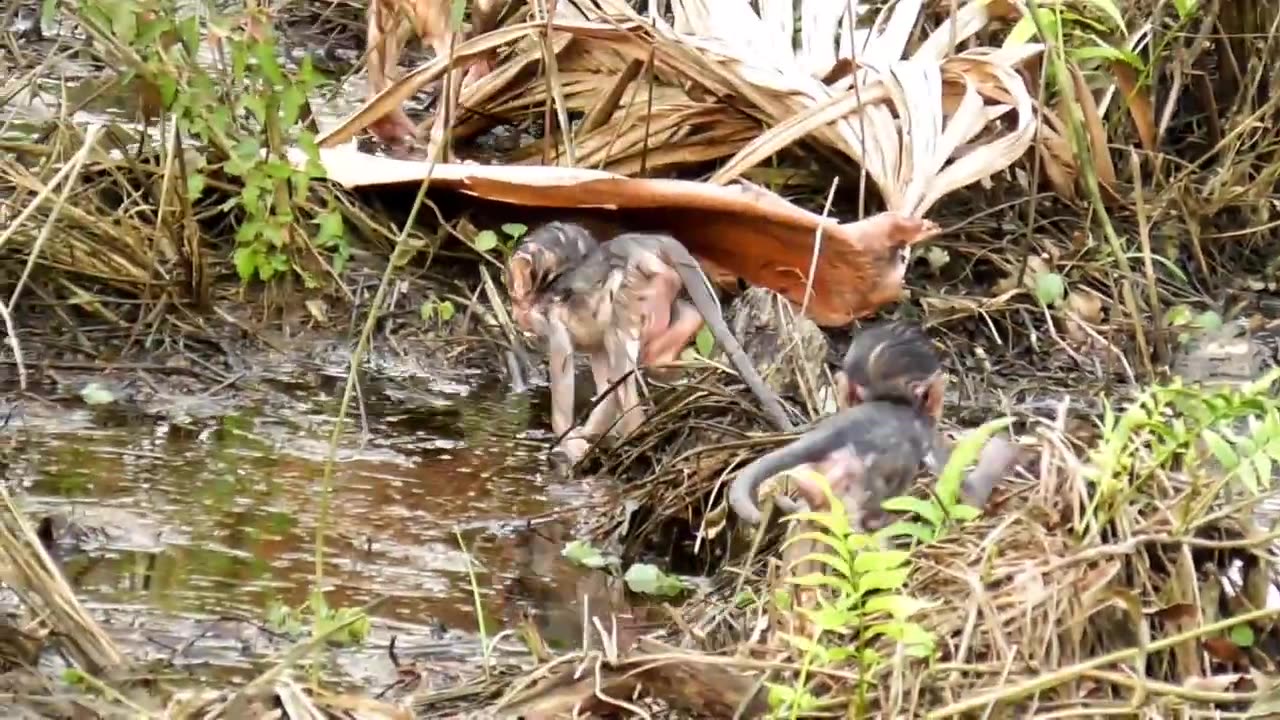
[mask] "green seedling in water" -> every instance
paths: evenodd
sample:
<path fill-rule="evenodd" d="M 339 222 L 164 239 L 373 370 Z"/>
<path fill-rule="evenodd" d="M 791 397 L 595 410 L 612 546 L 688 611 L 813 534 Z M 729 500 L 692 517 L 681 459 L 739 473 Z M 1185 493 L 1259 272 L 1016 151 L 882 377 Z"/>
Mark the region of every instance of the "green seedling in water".
<path fill-rule="evenodd" d="M 600 569 L 612 567 L 617 567 L 619 562 L 617 558 L 604 555 L 601 551 L 585 541 L 579 540 L 574 540 L 566 544 L 561 553 L 563 557 L 580 566 L 592 569 Z"/>
<path fill-rule="evenodd" d="M 690 589 L 689 585 L 682 579 L 664 572 L 654 565 L 642 563 L 637 563 L 628 568 L 623 578 L 630 590 L 637 593 L 654 596 L 671 597 L 679 595 Z"/>
<path fill-rule="evenodd" d="M 1177 331 L 1176 339 L 1179 344 L 1185 344 L 1198 334 L 1216 330 L 1222 327 L 1223 323 L 1222 317 L 1217 313 L 1211 310 L 1198 313 L 1194 312 L 1189 305 L 1180 304 L 1172 307 L 1167 310 L 1164 317 L 1164 324 L 1166 328 Z"/>
<path fill-rule="evenodd" d="M 448 300 L 442 300 L 433 297 L 424 301 L 420 308 L 420 316 L 425 324 L 436 324 L 437 330 L 454 317 L 456 310 L 452 302 Z"/>
<path fill-rule="evenodd" d="M 312 627 L 315 635 L 321 635 L 336 627 L 351 623 L 326 639 L 329 645 L 341 647 L 358 645 L 364 642 L 370 630 L 370 622 L 363 610 L 352 608 L 330 609 L 322 593 L 314 591 L 307 602 L 295 609 L 277 601 L 270 603 L 267 612 L 267 627 L 292 638 L 299 638 L 307 633 L 308 626 Z"/>
<path fill-rule="evenodd" d="M 649 564 L 640 563 L 630 566 L 622 577 L 630 590 L 641 594 L 668 597 L 678 595 L 689 589 L 689 585 L 678 577 L 665 573 L 655 566 Z M 616 575 L 620 567 L 620 561 L 617 557 L 606 555 L 589 543 L 581 540 L 575 540 L 566 544 L 561 553 L 563 557 L 580 566 L 592 569 L 602 569 Z"/>

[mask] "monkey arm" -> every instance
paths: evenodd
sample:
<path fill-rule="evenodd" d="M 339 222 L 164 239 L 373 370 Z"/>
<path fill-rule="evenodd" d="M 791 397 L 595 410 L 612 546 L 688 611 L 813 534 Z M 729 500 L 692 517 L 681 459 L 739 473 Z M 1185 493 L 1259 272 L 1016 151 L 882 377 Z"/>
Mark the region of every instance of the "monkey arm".
<path fill-rule="evenodd" d="M 981 451 L 976 465 L 964 480 L 961 489 L 961 497 L 966 504 L 982 509 L 989 499 L 995 483 L 1005 476 L 1020 459 L 1020 447 L 1003 436 L 994 436 L 989 439 Z"/>
<path fill-rule="evenodd" d="M 403 42 L 400 36 L 400 22 L 396 0 L 370 0 L 367 12 L 367 71 L 370 98 L 390 86 L 388 73 L 397 66 Z M 384 143 L 393 145 L 402 143 L 416 135 L 416 127 L 401 107 L 399 105 L 369 125 L 369 130 Z"/>
<path fill-rule="evenodd" d="M 551 417 L 553 431 L 558 435 L 565 435 L 573 425 L 574 387 L 573 345 L 571 336 L 562 316 L 562 312 L 553 311 L 549 313 L 546 326 L 549 349 L 549 369 L 551 389 Z"/>
<path fill-rule="evenodd" d="M 1021 454 L 1019 446 L 1000 434 L 988 439 L 979 454 L 976 466 L 965 476 L 960 489 L 960 499 L 966 504 L 980 509 L 985 506 L 996 483 L 1008 473 L 1018 461 Z M 949 461 L 954 447 L 940 434 L 936 432 L 933 446 L 926 458 L 927 470 L 934 475 L 939 477 Z"/>

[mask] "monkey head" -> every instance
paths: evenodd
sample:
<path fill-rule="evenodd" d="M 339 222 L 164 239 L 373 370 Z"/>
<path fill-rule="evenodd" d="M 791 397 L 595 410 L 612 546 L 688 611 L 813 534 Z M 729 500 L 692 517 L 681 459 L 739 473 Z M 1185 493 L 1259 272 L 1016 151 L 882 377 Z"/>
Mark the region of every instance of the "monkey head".
<path fill-rule="evenodd" d="M 875 400 L 906 402 L 928 414 L 936 421 L 941 415 L 946 382 L 946 376 L 937 354 L 928 337 L 919 326 L 901 321 L 878 323 L 864 329 L 855 336 L 835 376 L 838 406 L 842 409 Z"/>

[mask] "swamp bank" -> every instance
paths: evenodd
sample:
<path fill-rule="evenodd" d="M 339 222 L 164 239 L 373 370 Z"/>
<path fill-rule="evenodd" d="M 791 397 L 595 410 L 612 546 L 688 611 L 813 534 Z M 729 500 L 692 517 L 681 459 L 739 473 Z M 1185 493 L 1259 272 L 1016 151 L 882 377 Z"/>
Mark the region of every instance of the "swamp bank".
<path fill-rule="evenodd" d="M 0 702 L 13 717 L 867 717 L 1268 716 L 1278 714 L 1274 479 L 1280 472 L 1280 302 L 1270 128 L 1276 119 L 1274 9 L 1265 4 L 887 3 L 507 3 L 487 30 L 470 3 L 419 4 L 451 8 L 452 56 L 434 58 L 429 37 L 410 42 L 399 57 L 367 53 L 367 3 L 203 4 L 102 0 L 40 5 L 11 0 L 0 8 L 0 433 L 4 502 L 0 532 Z M 546 351 L 512 324 L 505 263 L 525 234 L 552 219 L 583 221 L 604 237 L 627 229 L 670 233 L 698 258 L 750 359 L 803 426 L 835 411 L 833 374 L 852 336 L 876 315 L 922 325 L 950 376 L 942 426 L 966 448 L 998 419 L 1034 459 L 1002 479 L 986 506 L 969 512 L 938 489 L 955 480 L 964 456 L 901 505 L 910 531 L 874 541 L 831 514 L 808 519 L 827 564 L 820 577 L 796 577 L 779 557 L 800 523 L 743 527 L 724 504 L 725 487 L 747 463 L 794 437 L 774 432 L 715 342 L 700 333 L 673 373 L 643 373 L 648 419 L 638 431 L 567 468 L 552 460 Z M 909 248 L 904 291 L 894 302 L 868 308 L 866 219 L 882 211 L 936 222 L 939 233 Z M 399 107 L 422 126 L 412 143 L 379 145 L 380 120 Z M 441 96 L 437 81 L 479 59 L 493 71 Z M 378 94 L 366 82 L 370 61 L 393 71 Z"/>

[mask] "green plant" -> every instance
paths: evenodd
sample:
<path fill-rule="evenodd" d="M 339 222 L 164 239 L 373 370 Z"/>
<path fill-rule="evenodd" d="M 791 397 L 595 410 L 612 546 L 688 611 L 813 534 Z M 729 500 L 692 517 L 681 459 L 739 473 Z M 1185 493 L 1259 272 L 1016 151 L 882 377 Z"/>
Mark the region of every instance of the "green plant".
<path fill-rule="evenodd" d="M 194 161 L 203 167 L 187 167 L 183 160 L 186 202 L 194 204 L 204 192 L 208 178 L 219 171 L 239 182 L 239 193 L 222 204 L 221 211 L 239 210 L 242 214 L 235 234 L 234 265 L 241 279 L 268 281 L 292 267 L 310 288 L 318 282 L 300 261 L 307 256 L 318 256 L 317 248 L 332 252 L 333 264 L 325 269 L 340 274 L 351 253 L 342 218 L 331 195 L 322 210 L 304 204 L 314 179 L 324 177 L 313 133 L 301 122 L 310 95 L 324 79 L 305 57 L 296 71 L 287 71 L 280 62 L 270 22 L 247 15 L 222 13 L 212 6 L 183 14 L 175 4 L 153 0 L 78 0 L 77 17 L 88 33 L 128 68 L 120 82 L 139 82 L 157 92 L 161 109 L 171 115 L 181 136 L 191 137 L 210 150 L 209 157 Z M 205 43 L 215 46 L 215 61 L 210 67 L 196 60 L 199 49 Z M 307 158 L 303 168 L 297 168 L 288 155 L 294 146 Z M 250 21 L 257 19 L 256 28 L 250 33 Z M 206 29 L 202 37 L 201 15 Z"/>
<path fill-rule="evenodd" d="M 514 249 L 520 238 L 524 236 L 528 230 L 527 226 L 519 223 L 506 223 L 500 226 L 504 236 L 501 240 L 495 231 L 486 229 L 477 233 L 473 242 L 475 250 L 482 253 L 488 253 L 498 248 L 504 257 L 509 256 Z"/>
<path fill-rule="evenodd" d="M 1034 278 L 1036 299 L 1043 305 L 1056 307 L 1066 298 L 1066 284 L 1064 279 L 1060 274 L 1052 272 L 1037 273 Z"/>
<path fill-rule="evenodd" d="M 628 567 L 622 578 L 632 592 L 648 595 L 670 597 L 681 594 L 689 589 L 689 584 L 679 577 L 665 572 L 652 564 L 636 563 Z M 604 570 L 614 576 L 619 574 L 622 562 L 617 556 L 606 555 L 589 543 L 582 540 L 572 540 L 562 549 L 561 555 L 575 564 L 591 569 Z"/>
<path fill-rule="evenodd" d="M 424 301 L 420 308 L 420 315 L 424 323 L 430 324 L 434 322 L 438 330 L 455 315 L 456 309 L 451 301 L 431 297 Z"/>
<path fill-rule="evenodd" d="M 968 433 L 955 444 L 947 464 L 939 475 L 934 494 L 927 499 L 904 496 L 887 499 L 881 504 L 885 510 L 912 513 L 927 524 L 907 520 L 897 521 L 881 532 L 893 536 L 910 536 L 921 542 L 931 542 L 943 536 L 954 521 L 966 522 L 980 516 L 981 510 L 960 502 L 960 491 L 966 468 L 975 460 L 988 439 L 997 432 L 1009 426 L 1013 419 L 1006 417 L 990 421 Z"/>
<path fill-rule="evenodd" d="M 797 512 L 795 519 L 811 521 L 821 529 L 794 535 L 786 543 L 813 542 L 819 549 L 800 558 L 796 563 L 813 562 L 830 569 L 787 579 L 788 584 L 828 591 L 816 592 L 817 608 L 798 607 L 795 611 L 807 617 L 816 631 L 812 639 L 785 633 L 782 637 L 804 654 L 804 667 L 823 666 L 852 661 L 862 681 L 851 703 L 856 717 L 866 716 L 866 691 L 886 661 L 878 647 L 883 637 L 897 642 L 908 657 L 931 658 L 935 651 L 934 635 L 909 618 L 932 605 L 902 592 L 912 570 L 910 551 L 879 548 L 879 537 L 852 530 L 843 502 L 831 492 L 827 479 L 810 470 L 809 475 L 824 490 L 830 510 Z M 814 703 L 802 674 L 796 686 L 770 685 L 770 697 L 776 712 L 788 712 L 793 716 Z M 780 611 L 791 611 L 793 604 L 788 593 L 777 593 L 775 599 Z M 891 536 L 899 530 L 891 526 L 881 536 Z"/>
<path fill-rule="evenodd" d="M 1094 489 L 1089 512 L 1083 520 L 1096 532 L 1152 475 L 1178 469 L 1198 473 L 1208 470 L 1213 481 L 1203 485 L 1194 501 L 1203 505 L 1214 502 L 1223 488 L 1237 484 L 1253 496 L 1268 489 L 1276 462 L 1280 462 L 1280 401 L 1276 395 L 1280 369 L 1275 369 L 1252 383 L 1207 388 L 1186 385 L 1180 380 L 1147 388 L 1120 415 L 1106 402 L 1101 423 L 1102 437 L 1089 455 L 1090 462 L 1084 470 Z M 1181 514 L 1185 522 L 1198 516 L 1193 508 Z M 1205 464 L 1211 456 L 1217 467 Z"/>
<path fill-rule="evenodd" d="M 1221 316 L 1216 312 L 1209 310 L 1196 314 L 1189 305 L 1179 304 L 1169 308 L 1164 315 L 1164 324 L 1166 328 L 1177 331 L 1176 339 L 1179 344 L 1185 344 L 1195 335 L 1201 332 L 1215 330 L 1221 327 L 1223 323 Z"/>
<path fill-rule="evenodd" d="M 350 608 L 333 609 L 329 607 L 322 592 L 312 592 L 307 602 L 295 609 L 277 601 L 270 603 L 267 610 L 267 624 L 271 629 L 291 637 L 301 637 L 311 625 L 314 635 L 322 635 L 337 627 L 346 625 L 328 638 L 328 643 L 337 646 L 348 646 L 362 644 L 370 631 L 370 622 L 363 610 Z"/>

